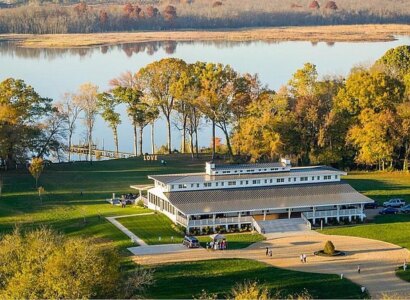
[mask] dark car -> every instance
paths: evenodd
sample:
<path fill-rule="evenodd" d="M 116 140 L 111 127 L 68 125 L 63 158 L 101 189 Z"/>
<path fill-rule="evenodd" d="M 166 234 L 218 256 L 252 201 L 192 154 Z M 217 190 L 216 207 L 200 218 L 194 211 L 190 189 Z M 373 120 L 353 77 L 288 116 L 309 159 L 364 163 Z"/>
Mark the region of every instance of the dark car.
<path fill-rule="evenodd" d="M 378 206 L 377 202 L 372 202 L 374 203 L 366 203 L 364 206 L 365 209 L 376 209 Z"/>
<path fill-rule="evenodd" d="M 395 214 L 399 213 L 399 209 L 391 207 L 389 207 L 382 209 L 379 213 L 379 214 L 384 215 L 391 214 Z"/>
<path fill-rule="evenodd" d="M 400 212 L 405 213 L 410 213 L 410 204 L 409 204 L 405 206 L 401 208 L 400 207 Z"/>
<path fill-rule="evenodd" d="M 182 243 L 187 247 L 190 248 L 197 248 L 201 245 L 200 244 L 197 238 L 193 236 L 185 236 Z"/>

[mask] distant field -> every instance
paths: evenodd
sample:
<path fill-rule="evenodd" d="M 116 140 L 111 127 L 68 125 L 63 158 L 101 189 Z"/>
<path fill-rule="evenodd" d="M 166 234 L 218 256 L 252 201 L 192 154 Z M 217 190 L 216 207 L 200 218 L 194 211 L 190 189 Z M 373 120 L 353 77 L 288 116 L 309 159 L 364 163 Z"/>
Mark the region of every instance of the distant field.
<path fill-rule="evenodd" d="M 86 47 L 100 45 L 108 45 L 126 43 L 132 43 L 154 41 L 218 41 L 222 40 L 233 41 L 253 41 L 259 40 L 276 42 L 281 41 L 326 41 L 330 42 L 343 41 L 357 42 L 366 41 L 385 41 L 392 40 L 394 35 L 410 35 L 410 25 L 401 25 L 393 24 L 391 25 L 349 25 L 327 26 L 295 27 L 283 27 L 252 29 L 197 31 L 152 31 L 105 33 L 77 34 L 54 34 L 36 35 L 14 34 L 6 34 L 0 35 L 0 40 L 13 40 L 18 41 L 21 46 L 35 48 L 61 48 Z"/>
<path fill-rule="evenodd" d="M 217 293 L 219 298 L 225 297 L 236 283 L 241 283 L 245 280 L 256 281 L 270 290 L 272 295 L 283 298 L 290 294 L 302 293 L 305 288 L 314 298 L 325 299 L 357 299 L 363 297 L 359 286 L 346 279 L 341 280 L 338 275 L 317 274 L 293 271 L 272 267 L 257 261 L 238 259 L 219 259 L 213 260 L 170 264 L 155 266 L 155 274 L 156 284 L 149 289 L 145 295 L 147 298 L 174 299 L 191 299 L 196 296 L 197 298 L 202 290 L 212 293 Z"/>

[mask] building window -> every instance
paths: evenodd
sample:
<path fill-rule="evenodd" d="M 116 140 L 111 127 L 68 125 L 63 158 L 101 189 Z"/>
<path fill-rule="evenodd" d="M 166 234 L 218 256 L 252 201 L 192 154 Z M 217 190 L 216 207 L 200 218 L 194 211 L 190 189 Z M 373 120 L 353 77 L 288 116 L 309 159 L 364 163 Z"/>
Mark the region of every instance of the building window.
<path fill-rule="evenodd" d="M 338 175 L 335 175 L 335 179 L 338 179 Z"/>
<path fill-rule="evenodd" d="M 214 184 L 217 186 L 220 184 L 217 182 Z"/>
<path fill-rule="evenodd" d="M 174 185 L 171 185 L 171 190 L 174 189 Z"/>
<path fill-rule="evenodd" d="M 224 186 L 224 182 L 221 182 L 221 186 Z"/>
<path fill-rule="evenodd" d="M 249 183 L 248 179 L 247 181 L 246 179 L 245 184 L 248 185 Z"/>
<path fill-rule="evenodd" d="M 308 181 L 308 177 L 300 177 L 300 181 Z"/>
<path fill-rule="evenodd" d="M 312 177 L 312 181 L 316 180 L 315 179 L 313 175 Z"/>
<path fill-rule="evenodd" d="M 198 182 L 197 185 L 198 189 L 200 186 L 200 184 Z"/>
<path fill-rule="evenodd" d="M 191 187 L 194 187 L 194 184 L 191 184 Z"/>
<path fill-rule="evenodd" d="M 243 185 L 243 181 L 240 181 L 240 185 Z"/>
<path fill-rule="evenodd" d="M 288 178 L 288 182 L 291 182 L 291 178 Z"/>
<path fill-rule="evenodd" d="M 320 176 L 317 176 L 317 180 L 320 180 Z"/>
<path fill-rule="evenodd" d="M 204 187 L 211 187 L 212 183 L 208 182 L 209 183 L 204 183 Z"/>
<path fill-rule="evenodd" d="M 187 188 L 187 185 L 185 184 L 180 184 L 179 183 L 178 188 L 181 189 Z"/>
<path fill-rule="evenodd" d="M 330 180 L 331 179 L 331 175 L 325 175 L 324 178 L 324 180 Z"/>
<path fill-rule="evenodd" d="M 255 184 L 260 184 L 260 180 L 253 180 L 252 183 Z"/>
<path fill-rule="evenodd" d="M 267 179 L 264 180 L 265 184 L 269 181 Z"/>
<path fill-rule="evenodd" d="M 283 183 L 284 182 L 284 178 L 277 178 L 277 183 Z"/>
<path fill-rule="evenodd" d="M 296 182 L 296 177 L 295 178 L 294 176 L 293 181 Z"/>
<path fill-rule="evenodd" d="M 228 181 L 228 186 L 232 186 L 236 185 L 236 181 Z"/>
<path fill-rule="evenodd" d="M 270 179 L 270 183 L 273 183 L 273 179 Z"/>

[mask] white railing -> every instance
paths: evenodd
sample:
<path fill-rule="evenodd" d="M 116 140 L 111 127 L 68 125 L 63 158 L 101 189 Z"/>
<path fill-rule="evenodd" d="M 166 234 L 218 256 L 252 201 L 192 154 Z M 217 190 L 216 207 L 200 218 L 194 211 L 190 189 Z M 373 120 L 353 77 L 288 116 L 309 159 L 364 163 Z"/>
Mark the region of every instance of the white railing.
<path fill-rule="evenodd" d="M 252 225 L 254 229 L 255 230 L 260 233 L 262 233 L 262 229 L 256 220 L 252 217 Z"/>
<path fill-rule="evenodd" d="M 187 225 L 187 219 L 185 217 L 178 215 L 176 217 L 176 221 L 182 225 L 185 226 Z"/>
<path fill-rule="evenodd" d="M 306 212 L 301 215 L 307 219 L 320 218 L 329 217 L 338 217 L 355 216 L 359 216 L 363 215 L 363 213 L 361 209 L 343 209 L 341 210 L 330 210 L 322 211 L 310 212 Z"/>
<path fill-rule="evenodd" d="M 222 225 L 233 224 L 248 223 L 252 223 L 253 218 L 248 216 L 243 216 L 245 217 L 238 217 L 220 218 L 216 218 L 215 221 L 212 219 L 191 220 L 189 220 L 189 227 L 204 226 L 211 226 Z"/>
<path fill-rule="evenodd" d="M 311 230 L 311 224 L 309 220 L 308 220 L 304 214 L 303 212 L 301 215 L 302 220 L 304 220 L 308 229 Z"/>

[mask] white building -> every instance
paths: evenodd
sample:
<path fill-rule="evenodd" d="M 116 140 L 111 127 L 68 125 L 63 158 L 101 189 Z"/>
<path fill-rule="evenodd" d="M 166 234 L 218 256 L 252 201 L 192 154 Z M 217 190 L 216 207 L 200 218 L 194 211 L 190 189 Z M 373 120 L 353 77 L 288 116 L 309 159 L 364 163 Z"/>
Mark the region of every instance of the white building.
<path fill-rule="evenodd" d="M 365 219 L 364 204 L 375 202 L 369 198 L 359 193 L 341 179 L 345 172 L 326 166 L 292 167 L 289 160 L 283 159 L 278 163 L 270 163 L 231 165 L 217 165 L 211 162 L 205 164 L 205 172 L 201 173 L 158 175 L 149 176 L 154 182 L 154 187 L 148 190 L 147 205 L 150 209 L 160 211 L 166 215 L 173 221 L 187 228 L 187 232 L 194 228 L 201 230 L 206 226 L 215 229 L 220 226 L 231 227 L 237 227 L 250 226 L 259 231 L 264 231 L 263 225 L 265 221 L 285 218 L 290 219 L 296 218 L 303 221 L 306 225 L 310 226 L 310 222 L 315 223 L 322 219 L 326 224 L 331 218 L 339 220 L 343 217 L 351 221 L 352 218 Z"/>

